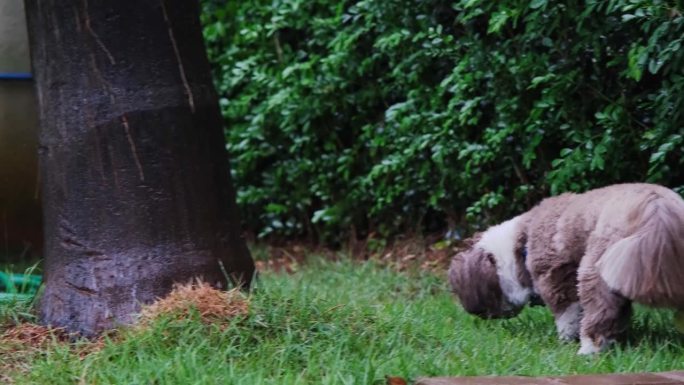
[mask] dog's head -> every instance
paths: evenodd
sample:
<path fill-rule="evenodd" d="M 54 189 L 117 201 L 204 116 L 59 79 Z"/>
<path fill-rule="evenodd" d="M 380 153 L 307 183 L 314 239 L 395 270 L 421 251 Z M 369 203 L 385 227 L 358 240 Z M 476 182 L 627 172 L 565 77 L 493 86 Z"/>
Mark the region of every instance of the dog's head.
<path fill-rule="evenodd" d="M 451 262 L 448 275 L 452 290 L 456 295 L 466 311 L 482 318 L 509 318 L 518 314 L 521 310 L 534 296 L 530 283 L 521 281 L 519 272 L 521 268 L 518 254 L 517 218 L 474 236 L 468 241 L 464 250 L 454 256 Z"/>
<path fill-rule="evenodd" d="M 518 314 L 522 306 L 517 306 L 507 300 L 502 290 L 497 272 L 497 261 L 491 253 L 477 246 L 461 252 L 452 259 L 449 271 L 449 280 L 453 291 L 466 311 L 482 318 L 509 318 Z"/>

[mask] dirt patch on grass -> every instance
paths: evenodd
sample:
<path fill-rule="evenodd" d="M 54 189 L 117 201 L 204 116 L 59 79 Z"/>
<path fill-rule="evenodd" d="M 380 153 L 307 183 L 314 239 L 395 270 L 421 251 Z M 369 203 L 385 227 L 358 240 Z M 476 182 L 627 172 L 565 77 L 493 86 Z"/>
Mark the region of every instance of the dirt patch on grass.
<path fill-rule="evenodd" d="M 418 269 L 432 271 L 436 273 L 442 273 L 447 270 L 452 256 L 458 252 L 463 246 L 462 242 L 458 241 L 447 241 L 437 236 L 433 236 L 417 239 L 415 238 L 403 239 L 398 240 L 379 250 L 370 254 L 370 258 L 378 260 L 382 263 L 401 271 L 413 269 Z"/>
<path fill-rule="evenodd" d="M 302 242 L 300 243 L 271 244 L 261 248 L 254 253 L 256 258 L 255 264 L 258 270 L 292 274 L 312 256 L 333 260 L 337 260 L 346 256 L 358 261 L 371 260 L 400 271 L 415 269 L 429 270 L 438 273 L 444 273 L 448 268 L 452 256 L 462 249 L 464 245 L 462 241 L 445 240 L 442 235 L 435 234 L 430 236 L 400 238 L 387 244 L 371 239 L 353 242 L 343 249 L 337 250 L 318 246 Z"/>
<path fill-rule="evenodd" d="M 331 249 L 320 247 L 309 243 L 301 242 L 288 242 L 286 243 L 260 244 L 252 248 L 252 254 L 255 261 L 255 266 L 258 271 L 269 271 L 279 273 L 293 274 L 303 264 L 312 256 L 320 256 L 321 258 L 332 259 L 336 258 L 337 252 Z"/>

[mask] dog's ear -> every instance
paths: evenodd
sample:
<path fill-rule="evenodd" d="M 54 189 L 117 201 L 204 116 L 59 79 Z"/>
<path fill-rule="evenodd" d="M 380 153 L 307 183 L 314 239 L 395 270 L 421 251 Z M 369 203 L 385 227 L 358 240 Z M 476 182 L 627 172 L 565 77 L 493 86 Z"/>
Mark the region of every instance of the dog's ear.
<path fill-rule="evenodd" d="M 497 318 L 507 316 L 503 304 L 503 295 L 496 269 L 496 262 L 494 256 L 477 246 L 463 250 L 455 255 L 452 259 L 448 274 L 452 292 L 457 296 L 460 303 L 466 311 L 482 318 Z"/>
<path fill-rule="evenodd" d="M 517 232 L 516 236 L 514 249 L 515 251 L 515 255 L 525 257 L 527 253 L 526 247 L 527 241 L 527 231 L 521 227 L 520 231 Z"/>
<path fill-rule="evenodd" d="M 526 262 L 528 252 L 527 247 L 527 228 L 521 225 L 516 235 L 514 250 L 515 263 L 516 263 L 517 278 L 523 287 L 532 287 L 533 284 L 531 276 L 527 269 Z"/>

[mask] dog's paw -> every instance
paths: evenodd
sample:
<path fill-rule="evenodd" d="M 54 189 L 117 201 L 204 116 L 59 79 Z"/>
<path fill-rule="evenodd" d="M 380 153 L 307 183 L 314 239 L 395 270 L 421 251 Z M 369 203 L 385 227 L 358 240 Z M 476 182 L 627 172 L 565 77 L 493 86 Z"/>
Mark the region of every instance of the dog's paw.
<path fill-rule="evenodd" d="M 580 337 L 580 348 L 577 353 L 579 355 L 591 355 L 602 352 L 608 348 L 614 341 L 603 338 L 599 338 L 600 341 L 597 345 L 591 338 L 582 336 L 584 337 Z"/>
<path fill-rule="evenodd" d="M 557 324 L 557 329 L 558 337 L 560 341 L 569 342 L 573 342 L 578 340 L 579 336 L 579 324 Z"/>
<path fill-rule="evenodd" d="M 562 313 L 556 317 L 556 323 L 557 331 L 560 341 L 574 341 L 579 338 L 580 321 L 582 314 L 582 309 L 579 303 L 573 303 Z"/>
<path fill-rule="evenodd" d="M 601 350 L 600 348 L 595 345 L 591 341 L 587 342 L 582 337 L 581 339 L 581 346 L 577 353 L 579 355 L 592 355 L 600 352 Z"/>
<path fill-rule="evenodd" d="M 574 342 L 578 340 L 578 333 L 574 332 L 575 333 L 562 333 L 559 331 L 558 335 L 558 339 L 563 342 Z"/>

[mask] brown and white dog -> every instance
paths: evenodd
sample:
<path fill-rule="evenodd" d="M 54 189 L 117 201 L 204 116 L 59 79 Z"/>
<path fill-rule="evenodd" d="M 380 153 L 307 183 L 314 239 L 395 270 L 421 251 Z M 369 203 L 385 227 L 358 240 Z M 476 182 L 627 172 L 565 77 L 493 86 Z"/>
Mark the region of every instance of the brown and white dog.
<path fill-rule="evenodd" d="M 601 351 L 627 330 L 632 301 L 651 306 L 684 309 L 684 201 L 678 194 L 664 187 L 650 184 L 619 184 L 589 191 L 582 194 L 568 193 L 545 199 L 530 211 L 473 236 L 468 248 L 453 257 L 448 273 L 451 286 L 466 311 L 484 318 L 505 318 L 514 316 L 527 304 L 540 297 L 553 313 L 559 337 L 565 340 L 580 339 L 579 354 L 589 354 Z"/>

